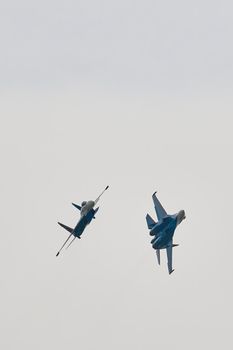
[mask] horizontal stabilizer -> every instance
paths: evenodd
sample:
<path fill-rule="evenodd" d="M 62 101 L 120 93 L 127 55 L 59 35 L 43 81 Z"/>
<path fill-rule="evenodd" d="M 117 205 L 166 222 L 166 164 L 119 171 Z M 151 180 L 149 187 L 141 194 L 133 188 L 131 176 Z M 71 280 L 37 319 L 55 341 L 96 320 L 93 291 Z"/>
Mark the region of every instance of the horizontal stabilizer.
<path fill-rule="evenodd" d="M 150 229 L 151 230 L 156 224 L 156 223 L 151 217 L 148 213 L 146 216 L 147 225 L 149 230 Z"/>
<path fill-rule="evenodd" d="M 66 230 L 71 233 L 73 232 L 73 229 L 59 222 L 57 223 Z"/>
<path fill-rule="evenodd" d="M 81 211 L 81 206 L 78 205 L 74 203 L 72 203 L 73 206 L 77 208 L 77 209 Z"/>

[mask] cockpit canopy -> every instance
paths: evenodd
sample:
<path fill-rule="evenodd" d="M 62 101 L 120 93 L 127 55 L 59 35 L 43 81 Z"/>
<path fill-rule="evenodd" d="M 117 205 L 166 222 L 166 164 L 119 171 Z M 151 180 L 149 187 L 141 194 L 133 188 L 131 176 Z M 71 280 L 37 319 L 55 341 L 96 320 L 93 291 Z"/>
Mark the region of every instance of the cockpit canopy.
<path fill-rule="evenodd" d="M 87 204 L 87 201 L 83 201 L 81 204 L 82 208 L 83 207 Z"/>

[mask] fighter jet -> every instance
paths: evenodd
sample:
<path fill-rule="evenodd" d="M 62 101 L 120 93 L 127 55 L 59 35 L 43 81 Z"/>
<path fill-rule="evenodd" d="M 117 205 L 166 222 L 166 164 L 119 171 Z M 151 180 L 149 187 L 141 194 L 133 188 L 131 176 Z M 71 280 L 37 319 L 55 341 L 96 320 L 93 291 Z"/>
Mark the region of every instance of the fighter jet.
<path fill-rule="evenodd" d="M 153 201 L 158 220 L 158 222 L 154 221 L 148 213 L 146 216 L 147 226 L 150 231 L 150 235 L 154 236 L 151 242 L 152 246 L 156 251 L 158 262 L 160 264 L 160 249 L 166 249 L 167 255 L 167 259 L 168 271 L 170 275 L 174 270 L 172 267 L 172 253 L 173 247 L 178 246 L 178 244 L 173 244 L 173 237 L 176 227 L 186 218 L 184 209 L 180 211 L 176 214 L 172 215 L 168 215 L 156 196 L 156 191 L 152 196 Z"/>
<path fill-rule="evenodd" d="M 74 203 L 71 204 L 80 211 L 80 218 L 75 228 L 71 228 L 59 222 L 57 223 L 71 234 L 69 236 L 66 240 L 60 249 L 57 253 L 56 256 L 58 256 L 63 248 L 72 236 L 74 237 L 67 247 L 68 248 L 73 242 L 76 238 L 81 238 L 81 236 L 85 229 L 87 225 L 89 225 L 94 218 L 95 220 L 95 215 L 98 211 L 100 207 L 94 208 L 100 198 L 103 194 L 109 187 L 108 185 L 104 190 L 97 198 L 95 201 L 89 200 L 91 201 L 83 201 L 81 205 L 81 206 Z"/>

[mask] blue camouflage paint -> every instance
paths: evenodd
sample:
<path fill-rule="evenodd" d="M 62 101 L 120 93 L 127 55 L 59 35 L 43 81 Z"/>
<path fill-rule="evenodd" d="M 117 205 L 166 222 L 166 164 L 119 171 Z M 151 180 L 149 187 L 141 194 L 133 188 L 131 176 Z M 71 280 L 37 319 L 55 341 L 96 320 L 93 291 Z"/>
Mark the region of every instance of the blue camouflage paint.
<path fill-rule="evenodd" d="M 79 221 L 72 232 L 74 236 L 80 238 L 80 237 L 84 231 L 87 225 L 89 225 L 93 219 L 95 215 L 98 210 L 98 207 L 96 210 L 92 209 L 85 215 L 81 217 Z"/>
<path fill-rule="evenodd" d="M 158 262 L 160 264 L 160 249 L 166 249 L 167 255 L 167 260 L 169 275 L 174 271 L 172 267 L 172 251 L 174 246 L 173 239 L 174 233 L 177 227 L 185 217 L 185 213 L 183 209 L 174 215 L 169 215 L 165 210 L 159 201 L 157 197 L 155 192 L 152 197 L 154 203 L 154 207 L 158 218 L 158 222 L 155 222 L 152 217 L 148 213 L 146 216 L 147 226 L 150 231 L 150 235 L 154 237 L 151 241 L 152 246 L 156 251 Z"/>
<path fill-rule="evenodd" d="M 153 248 L 156 249 L 164 249 L 168 247 L 173 237 L 175 230 L 177 226 L 177 219 L 175 215 L 171 215 L 173 216 L 168 216 L 163 219 L 156 224 L 155 225 L 150 231 L 150 235 L 154 237 L 151 242 Z"/>
<path fill-rule="evenodd" d="M 93 219 L 95 219 L 95 215 L 99 209 L 99 207 L 95 209 L 94 208 L 100 198 L 109 187 L 110 186 L 106 186 L 106 187 L 96 199 L 94 202 L 93 200 L 87 201 L 83 201 L 81 205 L 81 206 L 77 204 L 73 203 L 71 204 L 80 211 L 81 216 L 77 224 L 74 229 L 59 222 L 58 223 L 61 227 L 68 231 L 70 234 L 57 253 L 56 255 L 57 257 L 73 235 L 73 238 L 66 247 L 66 249 L 73 243 L 76 238 L 80 239 L 86 227 L 90 224 Z"/>

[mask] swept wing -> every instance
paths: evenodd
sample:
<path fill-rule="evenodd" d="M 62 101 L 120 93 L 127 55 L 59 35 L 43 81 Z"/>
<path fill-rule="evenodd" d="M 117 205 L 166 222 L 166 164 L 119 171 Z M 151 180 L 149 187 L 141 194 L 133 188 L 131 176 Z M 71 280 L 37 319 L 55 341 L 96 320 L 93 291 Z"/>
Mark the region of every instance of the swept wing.
<path fill-rule="evenodd" d="M 161 204 L 156 195 L 156 191 L 152 196 L 152 197 L 154 204 L 155 209 L 158 219 L 159 220 L 160 220 L 167 216 L 167 213 Z"/>

